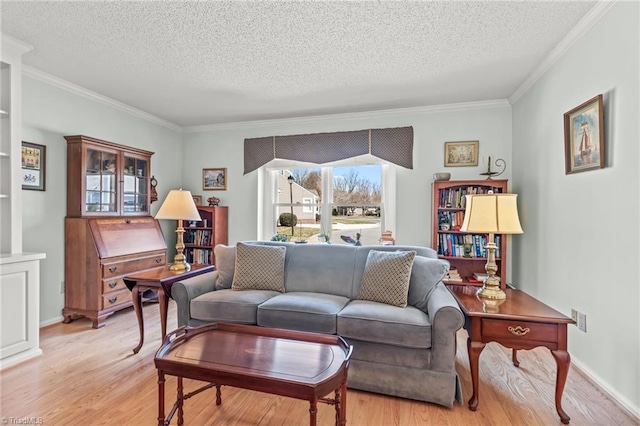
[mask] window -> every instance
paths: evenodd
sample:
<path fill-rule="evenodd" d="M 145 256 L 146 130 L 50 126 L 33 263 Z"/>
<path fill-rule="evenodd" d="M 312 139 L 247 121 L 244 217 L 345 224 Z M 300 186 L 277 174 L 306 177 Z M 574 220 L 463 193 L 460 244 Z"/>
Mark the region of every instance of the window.
<path fill-rule="evenodd" d="M 396 174 L 389 173 L 390 166 L 385 164 L 351 165 L 308 167 L 305 163 L 303 167 L 292 165 L 274 170 L 264 170 L 264 201 L 265 214 L 258 214 L 264 220 L 261 227 L 263 239 L 269 239 L 276 234 L 286 235 L 291 241 L 305 241 L 309 243 L 319 243 L 328 241 L 334 244 L 354 244 L 358 241 L 363 245 L 378 245 L 382 230 L 392 229 L 394 208 L 390 208 L 393 203 L 384 188 L 391 188 Z M 291 220 L 292 214 L 296 220 Z"/>

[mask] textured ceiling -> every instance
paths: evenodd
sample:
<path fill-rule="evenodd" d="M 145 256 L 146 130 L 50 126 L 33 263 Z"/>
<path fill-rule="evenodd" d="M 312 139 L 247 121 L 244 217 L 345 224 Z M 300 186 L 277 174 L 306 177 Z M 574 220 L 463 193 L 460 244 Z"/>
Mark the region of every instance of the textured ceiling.
<path fill-rule="evenodd" d="M 83 1 L 17 2 L 1 0 L 1 31 L 35 47 L 22 58 L 26 65 L 121 102 L 178 125 L 189 126 L 436 105 L 508 98 L 596 3 L 592 2 L 545 1 L 461 2 L 289 2 Z"/>

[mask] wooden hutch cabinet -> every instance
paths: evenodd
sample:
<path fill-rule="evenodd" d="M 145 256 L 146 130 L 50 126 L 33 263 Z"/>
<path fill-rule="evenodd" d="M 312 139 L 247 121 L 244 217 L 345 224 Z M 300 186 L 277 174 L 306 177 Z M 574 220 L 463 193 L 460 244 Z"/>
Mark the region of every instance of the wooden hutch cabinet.
<path fill-rule="evenodd" d="M 486 193 L 491 190 L 495 193 L 507 193 L 508 180 L 482 180 L 436 181 L 432 183 L 432 248 L 438 252 L 438 257 L 449 261 L 452 269 L 457 270 L 461 279 L 449 281 L 445 279 L 446 284 L 482 285 L 481 280 L 474 280 L 474 273 L 485 273 L 486 255 L 486 235 L 466 233 L 460 231 L 463 221 L 465 210 L 465 195 L 479 194 Z M 506 273 L 507 243 L 505 235 L 495 234 L 495 241 L 498 247 L 496 253 L 496 263 L 499 269 L 496 275 L 500 280 L 500 286 L 503 290 L 506 286 Z"/>
<path fill-rule="evenodd" d="M 67 216 L 65 220 L 65 306 L 63 313 L 65 323 L 83 316 L 92 319 L 94 329 L 102 327 L 106 318 L 113 313 L 132 305 L 131 294 L 123 280 L 126 275 L 152 268 L 166 265 L 167 251 L 161 228 L 156 220 L 150 216 L 150 163 L 152 152 L 125 146 L 85 136 L 66 136 L 67 144 Z"/>

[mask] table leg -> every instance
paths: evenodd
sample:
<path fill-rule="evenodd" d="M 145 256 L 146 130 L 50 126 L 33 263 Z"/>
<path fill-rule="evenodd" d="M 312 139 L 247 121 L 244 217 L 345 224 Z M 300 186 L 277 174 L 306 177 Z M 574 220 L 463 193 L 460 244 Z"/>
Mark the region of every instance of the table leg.
<path fill-rule="evenodd" d="M 137 317 L 139 329 L 139 342 L 137 346 L 133 349 L 133 353 L 137 354 L 141 348 L 143 344 L 144 338 L 144 327 L 142 309 L 142 295 L 137 284 L 132 289 L 132 300 L 135 312 Z"/>
<path fill-rule="evenodd" d="M 158 426 L 163 426 L 164 422 L 164 401 L 165 399 L 164 394 L 165 378 L 164 374 L 162 370 L 158 370 Z"/>
<path fill-rule="evenodd" d="M 519 367 L 520 364 L 517 358 L 517 351 L 516 349 L 512 349 L 512 362 L 514 366 Z"/>
<path fill-rule="evenodd" d="M 222 401 L 221 396 L 221 385 L 217 384 L 216 385 L 216 404 L 217 406 L 221 405 Z"/>
<path fill-rule="evenodd" d="M 568 352 L 563 350 L 552 350 L 551 352 L 556 361 L 557 367 L 555 398 L 556 410 L 563 424 L 569 424 L 570 418 L 564 411 L 562 408 L 562 395 L 568 373 L 570 362 L 570 356 Z"/>
<path fill-rule="evenodd" d="M 310 407 L 309 411 L 310 415 L 310 426 L 316 426 L 317 405 L 318 400 L 319 399 L 315 398 L 311 400 L 310 401 Z"/>
<path fill-rule="evenodd" d="M 163 288 L 161 286 L 157 292 L 159 304 L 162 336 L 163 341 L 166 336 L 167 322 L 168 302 L 168 298 Z"/>
<path fill-rule="evenodd" d="M 472 379 L 473 394 L 468 403 L 469 409 L 476 412 L 479 400 L 479 394 L 478 390 L 479 384 L 479 366 L 478 368 L 480 354 L 485 346 L 485 343 L 472 341 L 468 337 L 467 343 L 470 366 L 470 370 Z"/>
<path fill-rule="evenodd" d="M 342 384 L 340 388 L 340 396 L 341 394 L 340 403 L 340 426 L 346 426 L 347 394 L 347 381 L 345 380 Z"/>
<path fill-rule="evenodd" d="M 183 402 L 184 398 L 183 391 L 183 379 L 181 376 L 177 376 L 177 388 L 178 410 L 178 425 L 182 425 L 184 423 L 183 414 Z"/>

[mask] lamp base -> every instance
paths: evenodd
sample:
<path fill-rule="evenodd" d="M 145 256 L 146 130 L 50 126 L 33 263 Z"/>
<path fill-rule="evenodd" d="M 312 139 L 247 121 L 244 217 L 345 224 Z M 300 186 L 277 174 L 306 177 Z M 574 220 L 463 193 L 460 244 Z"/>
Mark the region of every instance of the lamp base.
<path fill-rule="evenodd" d="M 487 299 L 494 300 L 502 300 L 506 299 L 506 293 L 497 286 L 496 287 L 483 285 L 477 292 L 477 296 Z"/>
<path fill-rule="evenodd" d="M 181 272 L 185 272 L 190 270 L 191 269 L 191 265 L 185 261 L 180 262 L 180 261 L 173 263 L 169 265 L 169 269 L 170 271 Z"/>

